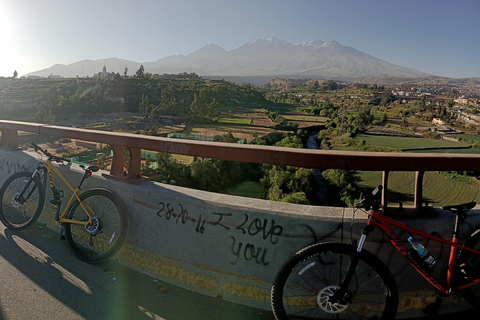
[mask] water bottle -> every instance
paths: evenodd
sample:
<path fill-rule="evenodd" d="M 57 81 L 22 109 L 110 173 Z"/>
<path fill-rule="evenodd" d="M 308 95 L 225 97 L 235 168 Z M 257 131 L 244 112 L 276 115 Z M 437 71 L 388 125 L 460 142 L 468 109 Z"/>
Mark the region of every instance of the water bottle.
<path fill-rule="evenodd" d="M 413 237 L 409 237 L 408 240 L 409 241 L 411 245 L 413 250 L 417 253 L 418 257 L 424 262 L 425 266 L 430 269 L 430 271 L 435 267 L 436 261 L 428 251 L 421 243 L 416 240 L 413 239 Z"/>

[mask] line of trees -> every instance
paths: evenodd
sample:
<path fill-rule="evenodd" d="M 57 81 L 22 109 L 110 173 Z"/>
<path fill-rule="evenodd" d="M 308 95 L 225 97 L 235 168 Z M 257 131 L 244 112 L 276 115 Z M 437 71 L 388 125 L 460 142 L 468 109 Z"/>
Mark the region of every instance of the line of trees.
<path fill-rule="evenodd" d="M 155 78 L 144 75 L 140 69 L 135 77 L 125 78 L 118 74 L 109 78 L 73 79 L 58 80 L 54 85 L 40 91 L 35 98 L 34 121 L 53 124 L 57 118 L 77 113 L 100 114 L 115 112 L 140 112 L 147 119 L 155 119 L 162 115 L 196 117 L 204 117 L 208 119 L 215 119 L 218 115 L 219 108 L 235 108 L 240 102 L 242 106 L 249 105 L 262 106 L 268 104 L 261 91 L 248 84 L 238 85 L 222 80 L 204 80 L 199 77 L 177 78 Z M 35 82 L 31 82 L 31 86 L 42 87 L 42 79 Z"/>

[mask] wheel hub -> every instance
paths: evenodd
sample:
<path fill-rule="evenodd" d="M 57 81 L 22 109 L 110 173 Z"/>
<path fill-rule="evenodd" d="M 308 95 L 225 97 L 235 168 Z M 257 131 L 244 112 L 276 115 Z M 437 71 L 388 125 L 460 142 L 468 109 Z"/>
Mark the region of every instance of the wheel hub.
<path fill-rule="evenodd" d="M 329 300 L 334 294 L 336 290 L 340 289 L 340 287 L 336 286 L 328 286 L 323 289 L 318 293 L 317 298 L 317 302 L 320 308 L 326 312 L 329 313 L 339 313 L 344 311 L 348 306 L 348 304 L 342 304 L 337 302 L 333 303 Z"/>
<path fill-rule="evenodd" d="M 15 193 L 12 198 L 12 203 L 13 207 L 17 208 L 21 206 L 23 204 L 21 203 L 17 200 L 19 195 L 19 193 Z"/>
<path fill-rule="evenodd" d="M 90 225 L 86 225 L 85 227 L 86 231 L 93 235 L 98 235 L 96 234 L 100 233 L 101 228 L 101 224 L 99 220 L 96 216 L 92 216 L 92 224 Z"/>

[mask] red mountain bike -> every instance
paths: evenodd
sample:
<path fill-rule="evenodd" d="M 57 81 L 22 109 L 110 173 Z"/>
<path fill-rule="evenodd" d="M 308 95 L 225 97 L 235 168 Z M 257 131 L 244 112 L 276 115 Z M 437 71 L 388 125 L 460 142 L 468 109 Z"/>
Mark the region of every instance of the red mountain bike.
<path fill-rule="evenodd" d="M 342 243 L 320 243 L 302 249 L 284 263 L 276 275 L 271 291 L 271 302 L 274 315 L 278 320 L 297 319 L 393 319 L 397 311 L 398 301 L 398 291 L 394 277 L 385 264 L 373 254 L 363 248 L 369 233 L 376 227 L 383 231 L 393 245 L 409 262 L 436 290 L 439 297 L 431 311 L 436 313 L 442 299 L 460 293 L 475 307 L 480 307 L 480 229 L 475 231 L 461 246 L 458 242 L 459 228 L 467 216 L 467 211 L 475 206 L 475 202 L 442 208 L 456 214 L 453 236 L 451 241 L 434 236 L 403 224 L 382 214 L 380 210 L 381 205 L 378 196 L 382 186 L 380 186 L 358 204 L 355 209 L 363 209 L 368 215 L 368 221 L 359 240 L 353 241 L 353 245 Z M 415 250 L 410 250 L 391 228 L 399 228 L 414 236 L 418 236 L 445 244 L 451 247 L 445 286 L 432 274 L 431 266 L 421 258 Z"/>

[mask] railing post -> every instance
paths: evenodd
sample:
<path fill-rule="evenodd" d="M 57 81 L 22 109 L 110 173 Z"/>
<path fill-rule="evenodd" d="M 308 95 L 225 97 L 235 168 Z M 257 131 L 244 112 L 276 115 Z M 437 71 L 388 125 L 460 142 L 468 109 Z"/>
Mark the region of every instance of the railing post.
<path fill-rule="evenodd" d="M 115 177 L 123 177 L 124 175 L 124 146 L 114 145 L 112 146 L 113 154 L 112 163 L 111 165 L 110 174 Z"/>
<path fill-rule="evenodd" d="M 1 144 L 0 144 L 3 148 L 12 150 L 18 148 L 18 134 L 16 129 L 0 129 L 2 134 Z"/>
<path fill-rule="evenodd" d="M 423 178 L 425 171 L 417 171 L 415 174 L 415 187 L 414 204 L 415 210 L 418 214 L 420 212 L 422 207 L 423 193 L 423 186 L 422 188 L 423 182 Z"/>
<path fill-rule="evenodd" d="M 141 179 L 141 149 L 137 148 L 127 148 L 130 153 L 130 161 L 128 171 L 128 178 L 131 179 Z"/>
<path fill-rule="evenodd" d="M 148 180 L 149 179 L 141 176 L 141 149 L 137 148 L 127 148 L 130 154 L 130 158 L 128 170 L 125 174 L 124 161 L 125 152 L 123 146 L 116 145 L 112 145 L 113 155 L 112 163 L 111 165 L 110 174 L 104 174 L 105 177 L 111 178 L 125 182 L 135 184 L 137 184 Z"/>
<path fill-rule="evenodd" d="M 388 179 L 389 171 L 383 171 L 382 180 L 382 187 L 383 185 L 382 194 L 382 204 L 384 208 L 384 211 L 388 206 L 387 192 L 388 186 Z"/>

